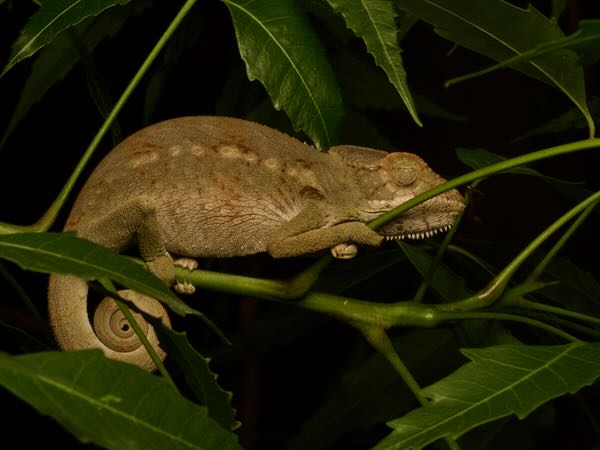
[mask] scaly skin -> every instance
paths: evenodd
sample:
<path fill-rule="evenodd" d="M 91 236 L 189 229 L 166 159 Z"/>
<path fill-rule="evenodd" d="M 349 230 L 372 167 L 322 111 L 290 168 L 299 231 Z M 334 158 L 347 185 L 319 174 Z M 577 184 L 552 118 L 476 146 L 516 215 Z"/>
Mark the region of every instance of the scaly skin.
<path fill-rule="evenodd" d="M 242 256 L 266 251 L 276 258 L 296 256 L 330 249 L 335 257 L 348 258 L 356 255 L 357 245 L 379 246 L 383 238 L 420 237 L 448 228 L 464 206 L 462 197 L 455 189 L 423 203 L 376 232 L 368 228 L 365 223 L 444 181 L 417 156 L 409 153 L 390 153 L 361 147 L 345 146 L 333 147 L 326 155 L 276 130 L 248 121 L 223 117 L 184 117 L 155 124 L 132 135 L 112 150 L 93 172 L 77 198 L 64 228 L 117 252 L 135 243 L 152 272 L 171 286 L 174 280 L 173 254 L 194 258 Z M 65 351 L 99 346 L 110 357 L 130 362 L 151 371 L 153 366 L 143 348 L 131 352 L 132 343 L 120 347 L 117 340 L 131 334 L 131 330 L 122 330 L 122 319 L 118 313 L 113 316 L 112 331 L 100 331 L 108 346 L 97 338 L 87 316 L 87 284 L 76 277 L 51 276 L 49 286 L 49 309 L 52 328 L 59 344 Z M 150 312 L 169 320 L 161 306 Z M 140 308 L 146 310 L 152 302 L 145 302 Z"/>

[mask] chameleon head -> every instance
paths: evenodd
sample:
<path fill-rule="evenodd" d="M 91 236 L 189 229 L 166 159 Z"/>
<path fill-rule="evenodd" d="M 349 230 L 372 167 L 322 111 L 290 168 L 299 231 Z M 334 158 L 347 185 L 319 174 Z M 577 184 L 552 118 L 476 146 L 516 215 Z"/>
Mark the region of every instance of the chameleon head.
<path fill-rule="evenodd" d="M 394 208 L 420 194 L 447 181 L 432 170 L 419 156 L 410 153 L 399 152 L 387 154 L 372 165 L 356 179 L 366 198 L 361 210 L 370 220 Z M 464 199 L 457 190 L 453 189 L 428 200 L 409 210 L 376 231 L 387 239 L 417 239 L 431 236 L 440 231 L 446 231 L 454 222 L 457 216 L 464 208 Z"/>

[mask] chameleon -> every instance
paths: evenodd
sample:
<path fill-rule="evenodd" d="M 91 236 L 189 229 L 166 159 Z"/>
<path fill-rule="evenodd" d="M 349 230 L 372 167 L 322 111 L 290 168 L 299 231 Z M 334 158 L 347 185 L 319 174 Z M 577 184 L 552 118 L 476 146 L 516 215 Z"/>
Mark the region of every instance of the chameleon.
<path fill-rule="evenodd" d="M 194 269 L 195 258 L 240 256 L 266 252 L 275 258 L 293 257 L 329 250 L 336 259 L 354 258 L 360 246 L 378 247 L 384 240 L 424 238 L 448 229 L 464 207 L 464 199 L 457 190 L 447 191 L 411 209 L 376 231 L 367 226 L 368 222 L 419 194 L 444 182 L 420 157 L 412 153 L 393 152 L 348 145 L 334 146 L 324 153 L 284 133 L 254 122 L 228 117 L 197 116 L 175 118 L 152 125 L 129 136 L 108 153 L 95 169 L 81 190 L 66 221 L 65 230 L 75 230 L 77 235 L 120 253 L 135 245 L 150 271 L 170 286 L 175 283 L 175 263 Z M 50 323 L 59 346 L 65 351 L 100 347 L 108 357 L 132 363 L 151 371 L 155 366 L 120 312 L 109 298 L 102 300 L 90 324 L 87 302 L 88 288 L 84 280 L 70 275 L 52 275 L 49 280 L 48 303 Z M 135 303 L 137 307 L 169 324 L 168 316 L 159 302 L 129 291 L 120 294 Z M 152 327 L 137 315 L 154 347 L 159 345 Z M 189 286 L 175 285 L 182 292 L 190 291 Z M 172 255 L 185 257 L 175 261 Z M 159 349 L 161 359 L 166 355 Z"/>

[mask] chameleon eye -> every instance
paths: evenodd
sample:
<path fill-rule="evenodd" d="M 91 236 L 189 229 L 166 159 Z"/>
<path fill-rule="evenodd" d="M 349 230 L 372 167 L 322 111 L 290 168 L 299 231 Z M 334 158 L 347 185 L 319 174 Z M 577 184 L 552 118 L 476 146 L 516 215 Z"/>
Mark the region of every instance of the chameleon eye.
<path fill-rule="evenodd" d="M 417 167 L 414 161 L 405 160 L 401 162 L 399 160 L 394 168 L 393 175 L 395 182 L 399 184 L 405 186 L 414 183 L 417 177 Z"/>

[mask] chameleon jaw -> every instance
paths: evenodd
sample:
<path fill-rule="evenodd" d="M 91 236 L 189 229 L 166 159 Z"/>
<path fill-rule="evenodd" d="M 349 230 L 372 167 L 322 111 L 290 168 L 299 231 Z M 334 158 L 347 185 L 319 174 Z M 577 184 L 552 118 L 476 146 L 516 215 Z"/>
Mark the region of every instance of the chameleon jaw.
<path fill-rule="evenodd" d="M 397 234 L 398 235 L 384 235 L 383 237 L 385 241 L 408 240 L 416 240 L 428 238 L 433 236 L 440 232 L 447 232 L 451 228 L 453 224 L 452 223 L 435 229 L 418 232 Z"/>

